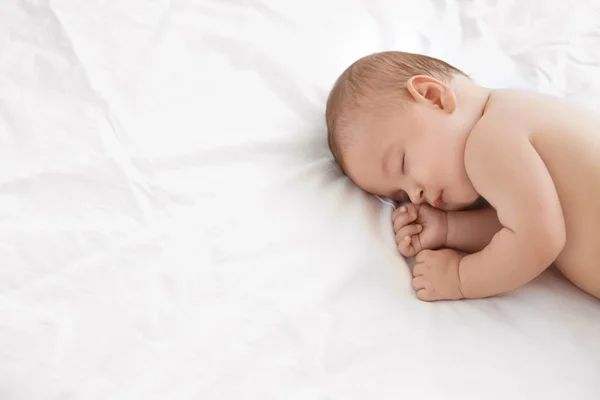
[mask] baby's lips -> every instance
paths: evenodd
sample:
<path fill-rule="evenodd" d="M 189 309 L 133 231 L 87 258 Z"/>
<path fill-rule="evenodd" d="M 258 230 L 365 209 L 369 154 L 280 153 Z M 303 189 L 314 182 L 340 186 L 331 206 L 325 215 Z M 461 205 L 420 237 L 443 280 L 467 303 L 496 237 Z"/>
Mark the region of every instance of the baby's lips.
<path fill-rule="evenodd" d="M 441 208 L 444 204 L 443 198 L 441 193 L 440 195 L 432 204 L 433 207 L 437 208 Z"/>

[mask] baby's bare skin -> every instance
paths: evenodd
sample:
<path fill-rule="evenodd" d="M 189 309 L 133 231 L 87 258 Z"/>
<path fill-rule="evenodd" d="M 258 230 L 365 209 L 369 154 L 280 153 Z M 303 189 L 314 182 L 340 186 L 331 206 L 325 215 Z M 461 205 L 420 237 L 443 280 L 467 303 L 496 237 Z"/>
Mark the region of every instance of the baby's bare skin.
<path fill-rule="evenodd" d="M 535 278 L 554 263 L 573 284 L 600 299 L 600 118 L 589 111 L 555 98 L 512 90 L 491 90 L 478 85 L 457 69 L 427 56 L 396 52 L 384 52 L 363 58 L 349 68 L 335 85 L 329 100 L 327 114 L 330 147 L 347 175 L 365 191 L 412 204 L 393 211 L 393 227 L 399 251 L 406 256 L 416 255 L 412 284 L 419 299 L 426 301 L 489 297 L 519 288 Z M 491 208 L 461 212 L 481 198 L 485 199 Z M 465 255 L 450 249 L 457 249 L 470 254 Z M 351 108 L 344 114 L 345 104 Z"/>
<path fill-rule="evenodd" d="M 395 210 L 392 216 L 399 251 L 406 256 L 413 256 L 425 249 L 454 248 L 474 254 L 461 260 L 455 253 L 446 250 L 421 256 L 421 264 L 431 264 L 418 271 L 413 284 L 417 290 L 427 285 L 434 286 L 442 298 L 484 297 L 510 290 L 525 284 L 539 274 L 553 261 L 568 279 L 587 293 L 600 298 L 600 207 L 596 200 L 600 194 L 600 119 L 590 112 L 555 98 L 510 90 L 498 90 L 490 93 L 481 119 L 475 124 L 466 142 L 465 163 L 476 190 L 485 194 L 498 211 L 498 217 L 493 209 L 445 212 L 426 205 L 406 205 Z M 457 268 L 458 279 L 452 280 L 453 274 L 439 266 L 446 263 Z M 459 287 L 454 291 L 449 288 L 453 283 Z M 514 176 L 523 176 L 520 184 Z"/>
<path fill-rule="evenodd" d="M 600 298 L 600 119 L 592 113 L 558 99 L 539 95 L 508 90 L 492 91 L 485 113 L 499 128 L 496 133 L 504 131 L 506 135 L 523 135 L 533 146 L 541 158 L 552 179 L 560 203 L 566 230 L 566 242 L 555 263 L 559 270 L 573 283 L 591 295 Z"/>
<path fill-rule="evenodd" d="M 449 249 L 433 251 L 419 241 L 430 236 L 422 221 L 393 222 L 400 251 L 406 255 L 416 254 L 413 284 L 419 298 L 427 301 L 449 299 L 489 297 L 521 287 L 536 277 L 553 263 L 576 285 L 591 295 L 600 298 L 600 250 L 597 246 L 600 233 L 600 205 L 596 200 L 600 194 L 600 120 L 590 112 L 555 98 L 511 90 L 488 90 L 463 77 L 456 77 L 451 86 L 427 76 L 410 80 L 408 88 L 415 100 L 415 108 L 389 117 L 369 120 L 361 129 L 379 132 L 379 140 L 370 140 L 368 135 L 356 135 L 355 143 L 347 152 L 347 174 L 362 188 L 374 194 L 393 196 L 397 184 L 414 204 L 437 208 L 447 212 L 447 232 L 443 245 L 472 253 L 465 256 Z M 472 202 L 479 196 L 484 197 L 495 210 L 459 211 Z M 444 133 L 444 129 L 453 129 L 454 133 Z"/>
<path fill-rule="evenodd" d="M 600 297 L 600 208 L 596 200 L 600 194 L 600 119 L 590 112 L 557 99 L 536 94 L 507 90 L 491 91 L 485 110 L 486 124 L 495 125 L 496 129 L 490 130 L 477 125 L 473 129 L 476 135 L 502 135 L 501 140 L 507 140 L 506 135 L 523 136 L 526 141 L 520 142 L 526 146 L 528 142 L 543 161 L 543 166 L 551 178 L 553 185 L 545 185 L 551 199 L 554 191 L 562 215 L 547 216 L 554 221 L 565 221 L 554 225 L 554 229 L 564 228 L 566 240 L 559 250 L 555 263 L 568 279 L 583 290 L 596 297 Z M 452 248 L 471 253 L 477 253 L 485 249 L 503 227 L 494 210 L 487 208 L 470 211 L 442 211 L 425 204 L 418 206 L 407 204 L 396 209 L 392 215 L 393 227 L 400 252 L 406 256 L 413 256 L 426 249 Z M 529 260 L 524 266 L 517 256 L 510 261 L 503 258 L 501 262 L 510 262 L 531 279 L 546 266 Z M 511 211 L 517 211 L 521 222 L 532 220 L 545 214 L 538 209 L 528 209 L 526 203 L 514 202 Z M 521 238 L 520 246 L 545 247 L 545 234 Z M 505 285 L 496 288 L 492 285 L 489 292 L 482 292 L 478 289 L 459 296 L 482 297 L 506 290 Z M 517 287 L 529 280 L 514 274 L 505 284 L 509 287 Z M 500 174 L 488 182 L 498 185 L 503 181 L 510 186 L 512 177 Z M 491 260 L 480 260 L 472 266 L 476 274 L 480 276 L 478 264 L 490 265 Z M 519 169 L 521 161 L 508 158 L 507 164 Z M 476 145 L 467 140 L 471 152 L 483 152 Z M 462 271 L 462 280 L 469 280 L 468 273 Z M 543 224 L 552 231 L 551 224 Z M 497 265 L 498 270 L 503 270 L 502 265 Z M 499 252 L 508 253 L 501 247 Z M 470 160 L 467 156 L 465 161 L 468 165 Z M 536 196 L 534 192 L 525 197 Z M 529 268 L 533 273 L 527 274 Z"/>

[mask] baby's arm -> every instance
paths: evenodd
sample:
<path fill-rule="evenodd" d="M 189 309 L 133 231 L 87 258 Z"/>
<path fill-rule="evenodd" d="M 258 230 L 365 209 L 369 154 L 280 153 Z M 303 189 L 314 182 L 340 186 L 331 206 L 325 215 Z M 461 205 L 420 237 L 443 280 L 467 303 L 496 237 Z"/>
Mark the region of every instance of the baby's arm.
<path fill-rule="evenodd" d="M 489 207 L 480 209 L 464 211 L 447 212 L 447 226 L 445 247 L 456 249 L 469 253 L 474 253 L 482 250 L 489 244 L 496 233 L 503 227 L 498 220 L 496 211 Z"/>
<path fill-rule="evenodd" d="M 479 252 L 462 258 L 459 265 L 459 278 L 463 296 L 471 298 L 488 297 L 515 289 L 534 279 L 554 261 L 562 249 L 566 239 L 564 220 L 558 196 L 551 177 L 539 155 L 524 133 L 507 131 L 505 122 L 496 117 L 485 115 L 478 123 L 469 138 L 465 155 L 467 171 L 475 188 L 497 211 L 499 220 L 503 227 L 493 238 L 489 245 Z"/>

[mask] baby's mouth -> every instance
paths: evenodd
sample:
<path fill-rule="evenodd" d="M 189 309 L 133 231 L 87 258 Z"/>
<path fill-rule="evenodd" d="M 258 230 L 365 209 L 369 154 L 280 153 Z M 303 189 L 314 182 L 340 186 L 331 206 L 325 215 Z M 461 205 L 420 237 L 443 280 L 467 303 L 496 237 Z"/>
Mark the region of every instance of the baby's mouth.
<path fill-rule="evenodd" d="M 440 209 L 444 205 L 443 196 L 443 192 L 441 192 L 439 196 L 432 204 L 433 207 Z"/>

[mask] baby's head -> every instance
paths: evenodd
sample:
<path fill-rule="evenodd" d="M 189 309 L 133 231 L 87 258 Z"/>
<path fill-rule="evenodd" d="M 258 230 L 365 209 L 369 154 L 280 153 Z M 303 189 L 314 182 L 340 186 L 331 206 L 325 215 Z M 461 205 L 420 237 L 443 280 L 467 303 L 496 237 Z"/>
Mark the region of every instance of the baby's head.
<path fill-rule="evenodd" d="M 328 98 L 326 114 L 329 147 L 340 167 L 357 185 L 368 192 L 400 201 L 425 202 L 445 210 L 460 209 L 473 203 L 478 196 L 467 175 L 464 163 L 464 151 L 468 134 L 482 114 L 488 95 L 486 90 L 476 85 L 461 71 L 442 61 L 422 55 L 399 52 L 383 52 L 364 57 L 347 68 L 337 80 Z"/>

